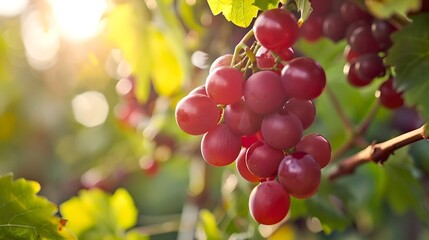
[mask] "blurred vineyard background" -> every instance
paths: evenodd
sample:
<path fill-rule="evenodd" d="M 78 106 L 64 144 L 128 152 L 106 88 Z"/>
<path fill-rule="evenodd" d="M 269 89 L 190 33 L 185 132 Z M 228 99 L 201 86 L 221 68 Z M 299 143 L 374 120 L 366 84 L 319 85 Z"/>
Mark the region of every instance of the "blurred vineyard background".
<path fill-rule="evenodd" d="M 248 215 L 247 200 L 252 186 L 237 176 L 234 165 L 219 169 L 208 166 L 200 156 L 199 147 L 200 138 L 186 135 L 177 128 L 174 117 L 174 109 L 177 101 L 195 87 L 203 84 L 211 62 L 221 54 L 230 53 L 247 30 L 233 25 L 220 15 L 214 17 L 205 1 L 187 0 L 91 0 L 0 0 L 0 175 L 10 172 L 17 178 L 25 178 L 39 182 L 42 186 L 40 194 L 58 205 L 79 194 L 79 190 L 98 188 L 112 194 L 117 188 L 125 188 L 130 194 L 139 212 L 137 224 L 138 230 L 154 239 L 193 239 L 195 228 L 200 239 L 255 239 L 270 235 L 278 226 L 257 231 L 258 227 Z M 378 194 L 377 167 L 367 165 L 352 177 L 344 178 L 331 185 L 325 178 L 321 192 L 330 192 L 332 188 L 354 186 L 353 193 L 358 199 L 354 204 L 357 222 L 349 228 L 349 220 L 342 218 L 318 205 L 313 205 L 339 229 L 347 229 L 330 236 L 351 239 L 424 239 L 429 236 L 429 230 L 417 220 L 414 207 L 398 200 L 392 212 Z M 315 57 L 324 67 L 328 76 L 328 83 L 337 95 L 351 119 L 357 121 L 365 116 L 368 106 L 373 104 L 376 85 L 360 90 L 348 86 L 342 73 L 344 60 L 341 56 L 345 43 L 334 44 L 325 39 L 316 44 L 300 41 L 296 47 L 297 53 Z M 420 118 L 400 118 L 407 114 L 417 114 L 411 109 L 403 108 L 393 112 L 382 109 L 368 131 L 368 139 L 383 140 L 420 125 Z M 295 202 L 295 218 L 280 228 L 280 239 L 327 239 L 317 218 L 302 217 L 310 210 Z M 348 138 L 326 97 L 317 100 L 318 118 L 309 131 L 317 131 L 329 139 L 335 149 Z M 409 148 L 414 160 L 416 173 L 427 184 L 429 165 L 425 142 Z M 425 184 L 419 190 L 429 192 Z M 408 149 L 398 154 L 408 156 Z M 397 186 L 399 192 L 408 186 Z"/>

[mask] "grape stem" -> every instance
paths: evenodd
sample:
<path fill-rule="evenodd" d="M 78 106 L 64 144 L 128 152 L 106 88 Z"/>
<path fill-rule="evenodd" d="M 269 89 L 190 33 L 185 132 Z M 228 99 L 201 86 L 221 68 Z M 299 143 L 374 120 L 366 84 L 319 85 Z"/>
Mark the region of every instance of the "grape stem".
<path fill-rule="evenodd" d="M 231 66 L 234 66 L 239 56 L 241 50 L 244 49 L 248 48 L 247 44 L 246 43 L 254 34 L 253 29 L 252 29 L 247 32 L 236 46 L 234 50 L 233 57 L 231 62 Z"/>
<path fill-rule="evenodd" d="M 345 175 L 353 173 L 358 166 L 365 163 L 369 162 L 373 162 L 383 164 L 387 160 L 389 156 L 393 154 L 396 150 L 415 142 L 429 138 L 425 134 L 425 124 L 422 127 L 398 136 L 387 141 L 375 144 L 376 143 L 371 144 L 367 147 L 361 151 L 347 158 L 339 164 L 335 170 L 329 174 L 329 180 L 333 180 Z"/>

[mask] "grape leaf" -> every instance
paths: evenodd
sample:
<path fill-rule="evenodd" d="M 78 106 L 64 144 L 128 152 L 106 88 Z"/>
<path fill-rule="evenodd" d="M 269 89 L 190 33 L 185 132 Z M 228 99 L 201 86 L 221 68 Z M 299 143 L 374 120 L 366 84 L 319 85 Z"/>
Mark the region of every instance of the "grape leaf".
<path fill-rule="evenodd" d="M 398 213 L 404 213 L 408 210 L 414 210 L 417 215 L 423 220 L 428 219 L 429 213 L 424 205 L 425 199 L 424 191 L 419 181 L 416 177 L 413 161 L 411 157 L 408 153 L 408 148 L 403 148 L 399 150 L 386 161 L 384 165 L 384 169 L 387 177 L 386 196 L 387 200 L 392 208 Z"/>
<path fill-rule="evenodd" d="M 207 0 L 210 8 L 213 14 L 217 15 L 221 12 L 229 22 L 230 21 L 236 25 L 242 27 L 248 27 L 252 21 L 257 15 L 258 11 L 258 7 L 254 5 L 255 0 Z"/>
<path fill-rule="evenodd" d="M 309 0 L 296 0 L 297 8 L 297 10 L 301 13 L 301 17 L 302 21 L 306 21 L 310 15 L 312 11 L 311 4 Z"/>
<path fill-rule="evenodd" d="M 98 189 L 92 189 L 90 190 L 84 190 L 80 191 L 79 196 L 70 199 L 60 205 L 60 209 L 63 216 L 69 220 L 69 228 L 81 239 L 104 239 L 108 236 L 114 239 L 124 239 L 120 236 L 126 235 L 125 231 L 136 224 L 137 218 L 137 209 L 129 193 L 124 189 L 118 189 L 112 196 Z M 138 239 L 135 234 L 130 232 L 130 239 Z M 140 235 L 141 238 L 146 239 L 144 235 Z"/>
<path fill-rule="evenodd" d="M 0 239 L 21 239 L 25 240 L 40 239 L 52 240 L 61 239 L 77 239 L 65 229 L 60 218 L 54 215 L 57 211 L 56 205 L 44 198 L 37 195 L 40 190 L 40 185 L 36 182 L 23 179 L 13 180 L 12 173 L 4 176 L 0 176 Z"/>
<path fill-rule="evenodd" d="M 429 91 L 429 29 L 426 25 L 429 21 L 429 14 L 420 14 L 414 18 L 412 22 L 401 30 L 393 34 L 392 37 L 394 43 L 388 52 L 386 60 L 387 64 L 395 66 L 395 70 L 396 74 L 395 83 L 398 89 L 405 91 L 404 95 L 407 103 L 410 105 L 417 105 L 424 116 L 427 120 L 429 117 L 429 105 L 427 99 L 427 94 Z"/>
<path fill-rule="evenodd" d="M 403 15 L 405 16 L 408 12 L 417 10 L 420 8 L 421 0 L 406 0 L 408 1 L 400 0 L 382 0 L 384 1 L 376 0 L 365 0 L 365 3 L 368 9 L 375 17 L 382 18 L 386 18 L 390 17 L 394 13 L 398 14 Z"/>
<path fill-rule="evenodd" d="M 254 5 L 259 8 L 259 9 L 264 11 L 267 10 L 275 8 L 277 8 L 278 4 L 279 4 L 280 0 L 255 0 Z"/>

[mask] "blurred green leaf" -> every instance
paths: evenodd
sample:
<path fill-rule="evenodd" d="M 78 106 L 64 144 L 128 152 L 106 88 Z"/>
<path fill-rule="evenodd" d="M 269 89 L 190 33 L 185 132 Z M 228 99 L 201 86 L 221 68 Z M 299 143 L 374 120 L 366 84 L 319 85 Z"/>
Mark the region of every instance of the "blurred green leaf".
<path fill-rule="evenodd" d="M 392 38 L 394 43 L 392 47 L 389 49 L 386 60 L 387 64 L 394 66 L 396 74 L 395 83 L 400 90 L 405 91 L 404 95 L 407 103 L 410 105 L 417 105 L 420 109 L 425 117 L 429 119 L 429 104 L 427 104 L 427 92 L 429 92 L 429 29 L 427 25 L 429 21 L 429 14 L 419 14 L 413 18 L 412 22 L 401 30 L 393 33 Z"/>
<path fill-rule="evenodd" d="M 351 219 L 341 212 L 330 202 L 326 199 L 316 195 L 306 200 L 306 202 L 308 209 L 309 215 L 316 217 L 319 219 L 322 225 L 323 229 L 326 234 L 330 234 L 333 231 L 340 231 L 344 229 L 351 224 Z"/>
<path fill-rule="evenodd" d="M 137 220 L 137 210 L 131 197 L 125 189 L 118 189 L 112 196 L 99 189 L 93 189 L 91 190 L 84 190 L 80 191 L 79 196 L 72 198 L 61 204 L 60 208 L 63 215 L 69 222 L 69 226 L 80 239 L 100 239 L 106 236 L 110 236 L 114 239 L 125 239 L 125 230 L 135 225 Z"/>
<path fill-rule="evenodd" d="M 407 15 L 409 12 L 418 10 L 420 8 L 421 0 L 409 0 L 405 1 L 401 0 L 385 0 L 381 1 L 377 0 L 365 0 L 365 3 L 368 9 L 375 17 L 380 18 L 387 18 L 394 14 Z"/>
<path fill-rule="evenodd" d="M 309 0 L 296 0 L 297 8 L 298 8 L 297 10 L 301 13 L 301 17 L 303 21 L 306 21 L 310 15 L 312 11 L 311 4 Z"/>
<path fill-rule="evenodd" d="M 217 14 L 222 13 L 228 21 L 230 21 L 236 25 L 242 27 L 248 27 L 252 21 L 257 15 L 258 11 L 258 7 L 254 5 L 254 0 L 207 0 L 211 10 L 214 15 L 219 15 Z"/>
<path fill-rule="evenodd" d="M 61 223 L 59 217 L 53 216 L 57 211 L 56 205 L 44 198 L 37 195 L 40 190 L 40 185 L 36 182 L 23 179 L 13 180 L 12 174 L 0 176 L 0 239 L 21 239 L 25 240 L 40 239 L 48 240 L 65 239 L 76 239 L 72 234 L 67 231 Z"/>
<path fill-rule="evenodd" d="M 429 213 L 424 205 L 425 197 L 424 191 L 416 175 L 413 160 L 408 153 L 408 148 L 401 148 L 385 162 L 384 167 L 387 178 L 386 194 L 387 200 L 391 207 L 398 213 L 404 213 L 408 210 L 414 210 L 417 215 L 422 219 L 428 221 L 429 217 Z"/>

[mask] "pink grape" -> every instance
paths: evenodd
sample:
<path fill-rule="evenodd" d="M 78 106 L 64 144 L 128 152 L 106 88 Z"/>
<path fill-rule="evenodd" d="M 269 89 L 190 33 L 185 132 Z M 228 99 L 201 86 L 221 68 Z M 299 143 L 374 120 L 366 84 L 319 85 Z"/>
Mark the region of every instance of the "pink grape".
<path fill-rule="evenodd" d="M 322 136 L 318 134 L 309 134 L 305 136 L 304 136 L 296 146 L 296 151 L 308 153 L 308 154 L 312 155 L 321 168 L 325 167 L 329 162 L 331 158 L 331 146 L 328 140 L 326 139 Z"/>
<path fill-rule="evenodd" d="M 206 83 L 206 90 L 209 97 L 213 99 L 215 103 L 225 105 L 234 103 L 239 101 L 243 93 L 243 88 L 244 80 L 243 73 L 236 69 L 231 67 L 227 67 L 219 67 L 217 68 L 207 76 Z"/>
<path fill-rule="evenodd" d="M 261 129 L 262 134 L 266 143 L 275 148 L 280 149 L 288 149 L 293 147 L 300 141 L 303 132 L 303 128 L 300 120 L 293 114 L 288 112 L 281 114 L 277 112 L 269 115 L 265 116 L 262 122 Z"/>

